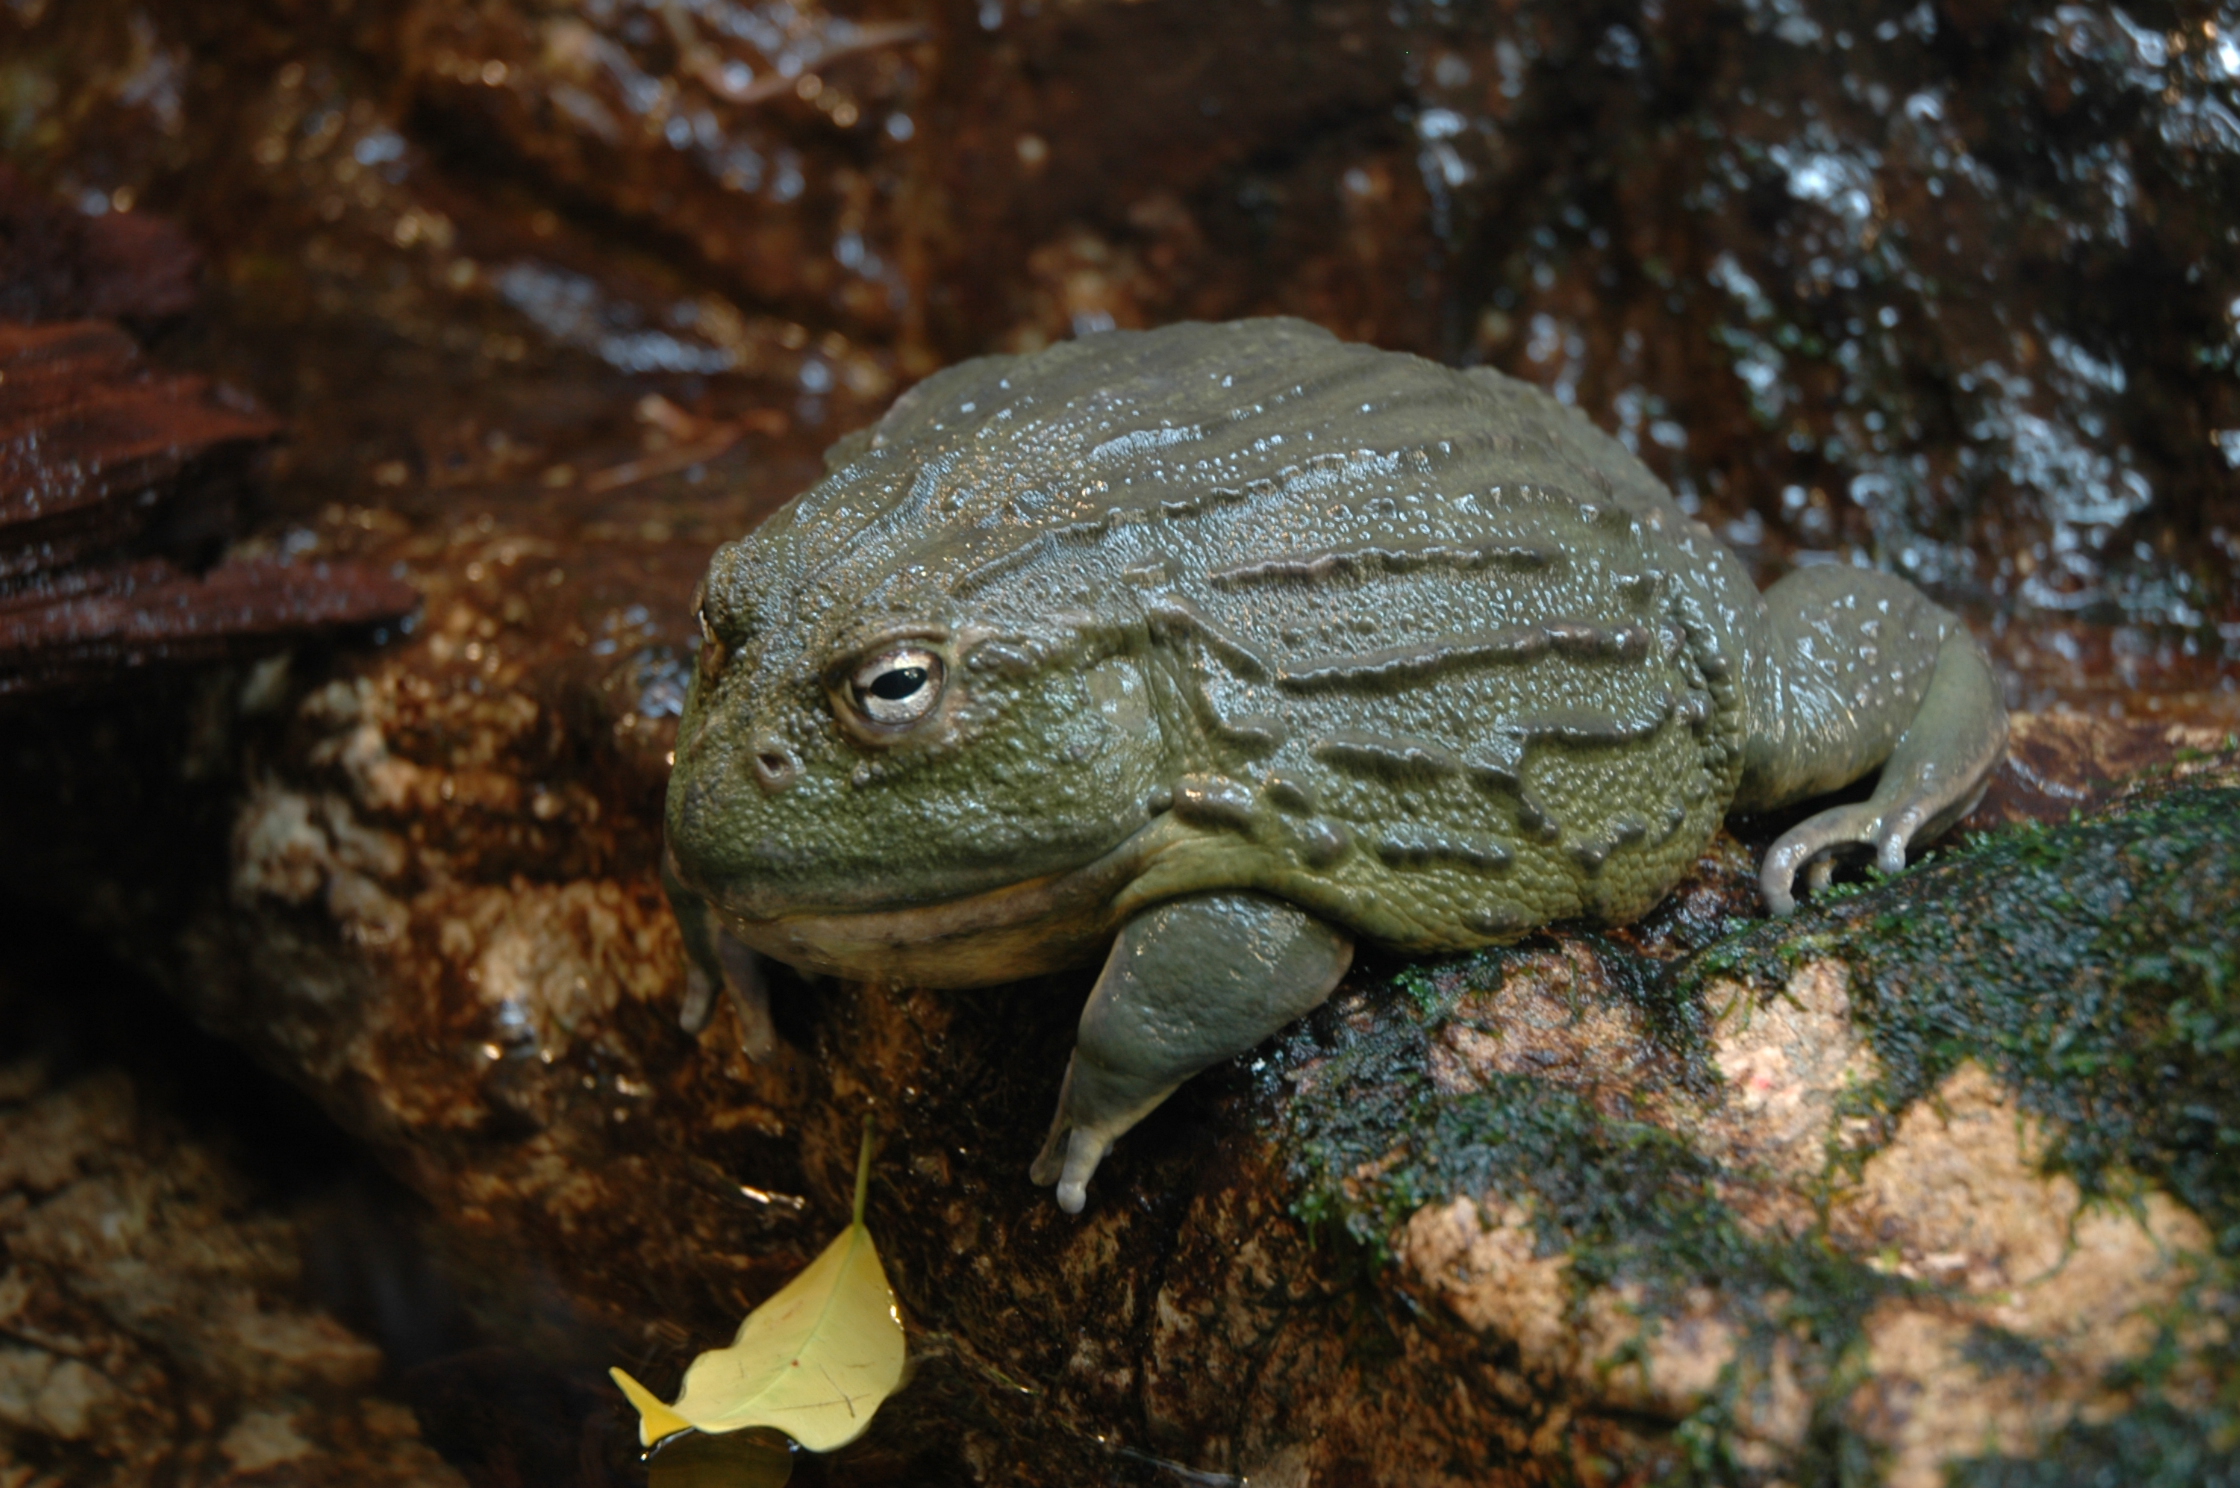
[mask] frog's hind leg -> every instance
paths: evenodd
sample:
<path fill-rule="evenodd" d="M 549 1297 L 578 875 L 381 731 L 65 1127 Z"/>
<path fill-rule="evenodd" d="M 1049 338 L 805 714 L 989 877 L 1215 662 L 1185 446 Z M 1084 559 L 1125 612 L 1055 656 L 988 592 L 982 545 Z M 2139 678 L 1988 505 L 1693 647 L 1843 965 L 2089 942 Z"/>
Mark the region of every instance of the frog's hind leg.
<path fill-rule="evenodd" d="M 1802 869 L 1809 889 L 1824 888 L 1838 852 L 1855 846 L 1871 849 L 1884 872 L 1903 868 L 1909 843 L 1941 832 L 1975 805 L 2004 752 L 2008 726 L 1998 683 L 1986 656 L 1959 621 L 1900 580 L 1878 573 L 1829 567 L 1803 570 L 1779 582 L 1763 596 L 1773 630 L 1776 705 L 1760 717 L 1747 750 L 1748 769 L 1737 804 L 1755 810 L 1831 790 L 1881 765 L 1877 786 L 1866 801 L 1819 812 L 1789 831 L 1768 851 L 1759 874 L 1762 896 L 1776 915 L 1793 910 L 1795 877 Z"/>
<path fill-rule="evenodd" d="M 1085 1008 L 1052 1127 L 1030 1174 L 1037 1184 L 1057 1184 L 1057 1202 L 1069 1213 L 1081 1212 L 1087 1182 L 1115 1139 L 1148 1114 L 1190 1075 L 1247 1050 L 1327 998 L 1352 961 L 1353 942 L 1337 929 L 1280 900 L 1252 892 L 1220 892 L 1169 900 L 1137 915 L 1123 927 Z"/>

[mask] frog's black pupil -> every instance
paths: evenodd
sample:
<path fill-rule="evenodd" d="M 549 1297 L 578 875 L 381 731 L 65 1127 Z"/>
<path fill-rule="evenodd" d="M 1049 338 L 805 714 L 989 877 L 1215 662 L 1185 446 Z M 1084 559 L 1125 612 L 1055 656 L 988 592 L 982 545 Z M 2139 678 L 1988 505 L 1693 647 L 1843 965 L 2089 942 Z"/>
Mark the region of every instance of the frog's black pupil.
<path fill-rule="evenodd" d="M 902 701 L 914 695 L 924 687 L 928 673 L 922 666 L 891 669 L 880 674 L 870 685 L 869 690 L 873 696 L 889 701 Z"/>

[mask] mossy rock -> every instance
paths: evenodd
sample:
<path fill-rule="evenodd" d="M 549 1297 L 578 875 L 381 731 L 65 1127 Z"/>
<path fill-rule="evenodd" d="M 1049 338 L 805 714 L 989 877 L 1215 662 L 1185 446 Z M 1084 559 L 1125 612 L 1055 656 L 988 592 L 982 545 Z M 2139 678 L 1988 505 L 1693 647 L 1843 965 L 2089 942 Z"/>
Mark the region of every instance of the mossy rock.
<path fill-rule="evenodd" d="M 1898 1110 L 1931 1091 L 1961 1060 L 1978 1059 L 2013 1087 L 2023 1107 L 2059 1125 L 2051 1162 L 2097 1195 L 2125 1172 L 2154 1179 L 2212 1222 L 2220 1254 L 2240 1254 L 2240 1084 L 2231 1077 L 2240 1046 L 2240 782 L 2214 773 L 2196 781 L 2154 780 L 2104 815 L 2059 826 L 2034 826 L 1980 839 L 1936 863 L 1715 949 L 1688 970 L 1694 984 L 1725 970 L 1773 981 L 1807 959 L 1833 957 L 1851 967 L 1853 998 L 1885 1072 L 1873 1096 L 1885 1110 Z"/>
<path fill-rule="evenodd" d="M 1298 1185 L 1295 1214 L 1360 1260 L 1366 1285 L 1431 1304 L 1583 1412 L 1644 1413 L 1668 1423 L 1653 1465 L 1679 1482 L 2099 1483 L 2240 1481 L 2240 1372 L 2231 1355 L 2240 1206 L 2240 775 L 2228 758 L 2160 772 L 2100 815 L 1980 837 L 1899 875 L 1838 891 L 1786 921 L 1754 923 L 1693 954 L 1646 955 L 1602 937 L 1548 937 L 1450 962 L 1399 967 L 1311 1020 L 1263 1075 L 1266 1119 Z"/>

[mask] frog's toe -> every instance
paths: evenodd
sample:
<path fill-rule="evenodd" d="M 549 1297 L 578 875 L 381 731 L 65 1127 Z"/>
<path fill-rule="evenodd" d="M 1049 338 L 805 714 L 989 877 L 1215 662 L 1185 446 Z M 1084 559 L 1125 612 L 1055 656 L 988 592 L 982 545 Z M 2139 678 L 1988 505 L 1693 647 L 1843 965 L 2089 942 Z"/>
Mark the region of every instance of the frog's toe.
<path fill-rule="evenodd" d="M 1070 1134 L 1062 1169 L 1056 1181 L 1055 1198 L 1060 1208 L 1068 1214 L 1079 1214 L 1085 1206 L 1086 1184 L 1112 1144 L 1108 1138 L 1077 1127 Z"/>
<path fill-rule="evenodd" d="M 1904 866 L 1905 838 L 1886 833 L 1882 813 L 1868 805 L 1851 805 L 1820 812 L 1792 829 L 1776 842 L 1762 861 L 1760 877 L 1761 895 L 1773 915 L 1793 913 L 1796 903 L 1793 885 L 1802 871 L 1806 893 L 1816 893 L 1827 888 L 1840 853 L 1859 846 L 1874 848 L 1879 864 L 1887 869 L 1894 853 L 1897 867 Z"/>
<path fill-rule="evenodd" d="M 1078 1216 L 1089 1201 L 1089 1179 L 1093 1179 L 1106 1154 L 1114 1149 L 1110 1138 L 1081 1127 L 1068 1127 L 1064 1136 L 1051 1135 L 1052 1147 L 1044 1147 L 1044 1153 L 1035 1160 L 1035 1182 L 1047 1186 L 1057 1182 L 1057 1207 Z"/>
<path fill-rule="evenodd" d="M 757 954 L 720 930 L 713 935 L 721 988 L 728 996 L 738 1020 L 740 1047 L 755 1063 L 767 1063 L 774 1057 L 780 1043 L 769 1010 L 769 990 L 765 971 Z M 689 960 L 687 969 L 686 996 L 678 1018 L 680 1028 L 689 1035 L 698 1036 L 712 1020 L 718 983 L 697 960 Z"/>
<path fill-rule="evenodd" d="M 1826 890 L 1840 857 L 1860 848 L 1871 852 L 1878 870 L 1893 874 L 1905 868 L 1909 845 L 1930 826 L 1938 825 L 1934 803 L 1916 800 L 1891 808 L 1870 801 L 1820 812 L 1783 835 L 1767 853 L 1761 865 L 1760 883 L 1762 896 L 1772 914 L 1785 916 L 1796 908 L 1793 886 L 1801 870 L 1807 895 Z"/>
<path fill-rule="evenodd" d="M 1055 1200 L 1064 1212 L 1077 1215 L 1085 1208 L 1087 1183 L 1113 1145 L 1113 1136 L 1067 1123 L 1062 1111 L 1029 1175 L 1040 1186 L 1055 1185 Z"/>
<path fill-rule="evenodd" d="M 1806 870 L 1806 894 L 1816 895 L 1825 890 L 1832 880 L 1835 858 L 1832 853 L 1824 853 L 1811 860 Z"/>
<path fill-rule="evenodd" d="M 686 975 L 686 994 L 678 1016 L 679 1028 L 688 1035 L 698 1036 L 712 1019 L 714 1006 L 715 982 L 700 965 L 688 961 Z"/>
<path fill-rule="evenodd" d="M 1119 1109 L 1100 1109 L 1099 1087 L 1111 1082 L 1083 1077 L 1079 1052 L 1069 1062 L 1060 1093 L 1056 1113 L 1042 1148 L 1030 1168 L 1030 1179 L 1040 1186 L 1056 1185 L 1056 1200 L 1067 1213 L 1078 1214 L 1084 1208 L 1086 1184 L 1118 1138 L 1167 1093 L 1163 1089 L 1150 1098 Z"/>
<path fill-rule="evenodd" d="M 686 995 L 677 1022 L 686 1035 L 698 1036 L 712 1020 L 718 991 L 726 992 L 738 1018 L 742 1050 L 757 1063 L 769 1061 L 780 1044 L 770 1016 L 767 979 L 757 955 L 722 928 L 703 899 L 684 887 L 677 876 L 673 857 L 665 852 L 661 870 L 663 886 L 672 906 L 686 952 Z"/>
<path fill-rule="evenodd" d="M 718 936 L 717 945 L 724 985 L 738 1019 L 740 1048 L 755 1063 L 767 1063 L 775 1057 L 780 1042 L 770 1013 L 769 988 L 766 970 L 757 954 L 726 933 Z"/>

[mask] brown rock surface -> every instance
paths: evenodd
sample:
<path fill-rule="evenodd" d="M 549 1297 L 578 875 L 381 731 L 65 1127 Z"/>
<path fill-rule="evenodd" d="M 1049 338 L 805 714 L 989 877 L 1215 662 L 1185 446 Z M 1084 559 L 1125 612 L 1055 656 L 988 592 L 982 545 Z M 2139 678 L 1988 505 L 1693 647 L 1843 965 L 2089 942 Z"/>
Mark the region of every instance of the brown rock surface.
<path fill-rule="evenodd" d="M 249 1179 L 226 1144 L 192 1131 L 163 1097 L 115 1062 L 86 1064 L 38 1029 L 56 1022 L 25 1007 L 53 988 L 0 981 L 0 1021 L 9 1031 L 9 1061 L 0 1067 L 0 1481 L 39 1488 L 118 1488 L 146 1484 L 392 1485 L 396 1488 L 464 1488 L 464 1480 L 426 1445 L 406 1403 L 370 1390 L 385 1367 L 379 1348 L 302 1299 L 304 1226 Z"/>
<path fill-rule="evenodd" d="M 1857 1185 L 1842 1194 L 1830 1213 L 1831 1232 L 1862 1253 L 1879 1253 L 1896 1274 L 1946 1283 L 1946 1297 L 1881 1303 L 1866 1321 L 1868 1370 L 1851 1404 L 1869 1434 L 1893 1452 L 1886 1480 L 1895 1488 L 1936 1488 L 1957 1440 L 2024 1455 L 2082 1408 L 2109 1409 L 2105 1385 L 2121 1364 L 2142 1359 L 2155 1345 L 2158 1327 L 2200 1281 L 2199 1263 L 2213 1248 L 2200 1217 L 2151 1189 L 2126 1203 L 2086 1207 L 2072 1180 L 2045 1172 L 2045 1142 L 2031 1119 L 1983 1068 L 1970 1062 L 1904 1116 L 1891 1142 L 1866 1162 Z M 2027 1375 L 1987 1369 L 1968 1357 L 1971 1336 L 1987 1328 L 2038 1344 L 2037 1367 Z"/>

